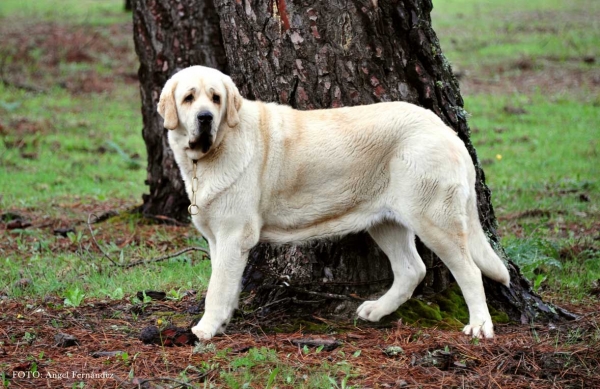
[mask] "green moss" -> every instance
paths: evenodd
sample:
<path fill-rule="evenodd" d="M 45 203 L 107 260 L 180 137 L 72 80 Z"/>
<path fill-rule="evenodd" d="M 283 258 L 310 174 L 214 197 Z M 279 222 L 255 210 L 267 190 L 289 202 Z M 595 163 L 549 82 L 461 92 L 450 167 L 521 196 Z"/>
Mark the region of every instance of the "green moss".
<path fill-rule="evenodd" d="M 463 107 L 459 106 L 454 106 L 453 108 L 456 114 L 460 119 L 467 120 L 467 119 L 470 115 Z"/>
<path fill-rule="evenodd" d="M 268 327 L 265 329 L 267 332 L 282 333 L 290 333 L 300 331 L 300 330 L 306 333 L 315 334 L 325 334 L 331 332 L 331 327 L 328 325 L 321 322 L 312 322 L 308 320 L 302 319 L 298 319 L 289 321 L 273 327 Z"/>
<path fill-rule="evenodd" d="M 441 52 L 439 54 L 441 58 L 442 62 L 442 65 L 445 72 L 451 72 L 451 65 L 446 56 Z"/>
<path fill-rule="evenodd" d="M 469 314 L 468 309 L 458 285 L 454 284 L 452 286 L 441 293 L 435 296 L 435 301 L 439 304 L 440 308 L 446 317 L 451 317 L 462 323 L 468 323 Z"/>
<path fill-rule="evenodd" d="M 128 210 L 120 212 L 113 216 L 111 216 L 106 220 L 110 223 L 115 224 L 130 223 L 142 225 L 147 225 L 151 224 L 150 219 L 145 218 L 140 212 L 136 212 L 133 208 L 132 210 Z"/>
<path fill-rule="evenodd" d="M 417 323 L 426 326 L 431 326 L 442 320 L 441 312 L 436 304 L 424 302 L 424 301 L 416 299 L 411 299 L 406 302 L 396 311 L 394 315 L 397 319 L 401 319 L 406 323 Z"/>
<path fill-rule="evenodd" d="M 497 310 L 491 306 L 489 306 L 490 312 L 491 318 L 492 316 L 492 321 L 496 324 L 505 324 L 510 323 L 510 319 L 506 313 Z"/>
<path fill-rule="evenodd" d="M 415 298 L 409 300 L 405 303 L 392 315 L 396 320 L 401 319 L 407 324 L 414 324 L 423 327 L 431 327 L 436 326 L 442 328 L 460 329 L 468 322 L 469 318 L 468 308 L 457 284 L 453 284 L 451 287 L 442 292 L 435 295 L 427 301 L 420 300 Z M 494 323 L 508 323 L 510 320 L 506 313 L 498 311 L 490 306 L 490 313 Z"/>

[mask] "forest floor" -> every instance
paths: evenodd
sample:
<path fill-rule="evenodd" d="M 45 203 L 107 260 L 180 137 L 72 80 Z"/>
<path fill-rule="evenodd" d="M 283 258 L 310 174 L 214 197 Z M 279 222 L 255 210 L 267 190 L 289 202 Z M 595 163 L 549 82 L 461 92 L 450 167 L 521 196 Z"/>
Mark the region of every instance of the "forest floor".
<path fill-rule="evenodd" d="M 572 322 L 545 324 L 499 323 L 493 340 L 471 340 L 455 328 L 391 322 L 375 327 L 362 322 L 332 322 L 319 317 L 301 317 L 282 310 L 237 312 L 227 334 L 198 345 L 185 329 L 201 316 L 200 302 L 210 274 L 209 262 L 197 250 L 156 263 L 126 268 L 119 266 L 205 244 L 191 227 L 161 224 L 131 212 L 145 191 L 145 157 L 130 16 L 121 11 L 122 1 L 67 0 L 59 7 L 50 1 L 5 0 L 0 6 L 0 245 L 0 386 L 14 388 L 199 388 L 220 387 L 243 388 L 589 388 L 600 387 L 600 189 L 599 185 L 600 25 L 594 16 L 600 13 L 595 0 L 569 2 L 532 0 L 526 6 L 515 0 L 501 3 L 459 0 L 435 3 L 434 26 L 443 48 L 458 73 L 473 132 L 473 139 L 492 189 L 503 245 L 544 298 L 580 316 Z M 164 292 L 154 299 L 140 292 L 152 290 Z"/>
<path fill-rule="evenodd" d="M 54 297 L 34 301 L 12 300 L 0 304 L 0 314 L 6 324 L 1 331 L 5 343 L 0 349 L 0 362 L 6 375 L 4 384 L 14 388 L 59 387 L 129 388 L 146 387 L 228 387 L 345 388 L 437 388 L 441 387 L 482 388 L 600 388 L 600 315 L 597 310 L 588 313 L 582 305 L 567 307 L 582 316 L 575 322 L 545 326 L 512 324 L 496 326 L 496 339 L 476 342 L 456 331 L 397 324 L 384 328 L 373 328 L 360 324 L 325 323 L 322 330 L 299 328 L 293 333 L 280 333 L 261 328 L 262 319 L 251 315 L 236 318 L 226 334 L 215 338 L 209 343 L 192 346 L 184 333 L 177 336 L 167 326 L 162 333 L 164 345 L 141 343 L 139 334 L 149 326 L 165 326 L 160 320 L 186 328 L 196 316 L 197 302 L 193 294 L 176 301 L 157 301 L 133 304 L 127 301 L 92 299 L 78 307 L 64 307 L 62 299 Z M 303 345 L 309 341 L 321 342 L 325 347 Z M 278 320 L 296 320 L 289 315 L 279 315 Z"/>

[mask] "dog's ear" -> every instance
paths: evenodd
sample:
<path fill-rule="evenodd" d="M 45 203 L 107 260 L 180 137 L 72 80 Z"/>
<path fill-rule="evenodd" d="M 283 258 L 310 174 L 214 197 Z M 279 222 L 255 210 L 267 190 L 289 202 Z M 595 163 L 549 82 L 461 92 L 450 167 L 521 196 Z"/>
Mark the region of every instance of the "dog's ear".
<path fill-rule="evenodd" d="M 232 128 L 238 125 L 240 121 L 238 112 L 241 108 L 243 99 L 239 92 L 238 88 L 236 86 L 233 82 L 230 77 L 226 76 L 223 79 L 224 85 L 227 92 L 227 104 L 226 119 L 228 126 Z"/>
<path fill-rule="evenodd" d="M 158 113 L 163 117 L 164 121 L 164 128 L 171 130 L 177 128 L 178 124 L 178 116 L 176 107 L 175 102 L 174 93 L 177 81 L 172 78 L 167 81 L 167 82 L 163 88 L 161 94 L 157 108 Z"/>

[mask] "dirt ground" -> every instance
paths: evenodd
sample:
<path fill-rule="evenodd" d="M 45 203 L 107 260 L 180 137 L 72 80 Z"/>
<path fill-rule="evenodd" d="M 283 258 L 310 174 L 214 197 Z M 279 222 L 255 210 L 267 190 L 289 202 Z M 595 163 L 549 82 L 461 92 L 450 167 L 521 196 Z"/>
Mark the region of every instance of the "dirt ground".
<path fill-rule="evenodd" d="M 475 74 L 465 71 L 457 70 L 456 74 L 460 81 L 461 93 L 467 95 L 482 93 L 487 94 L 525 94 L 538 92 L 546 95 L 555 95 L 565 91 L 580 91 L 583 99 L 600 94 L 600 70 L 596 68 L 583 69 L 579 66 L 550 58 L 539 59 L 535 61 L 527 56 L 507 64 L 501 64 L 482 69 L 481 73 Z M 582 63 L 596 60 L 591 57 L 585 57 L 578 60 Z M 538 70 L 543 67 L 543 72 Z"/>

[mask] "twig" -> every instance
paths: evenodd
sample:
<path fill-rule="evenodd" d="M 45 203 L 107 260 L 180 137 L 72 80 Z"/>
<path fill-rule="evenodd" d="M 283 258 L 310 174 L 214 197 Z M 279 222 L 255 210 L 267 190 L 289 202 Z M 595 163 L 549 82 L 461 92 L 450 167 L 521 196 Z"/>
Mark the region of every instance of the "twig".
<path fill-rule="evenodd" d="M 190 251 L 200 251 L 208 258 L 210 253 L 204 248 L 196 246 L 188 247 L 174 253 L 147 260 L 141 260 L 125 264 L 119 264 L 108 255 L 102 248 L 96 240 L 91 224 L 91 216 L 98 217 L 91 212 L 88 216 L 87 225 L 93 241 L 96 246 L 111 263 L 115 266 L 127 269 L 136 266 L 159 262 L 176 257 Z M 290 285 L 281 286 L 297 293 L 301 293 L 324 298 L 351 301 L 365 301 L 365 299 L 349 295 L 345 295 L 323 292 L 312 291 Z M 282 301 L 277 301 L 258 308 L 253 312 L 255 312 Z M 273 288 L 278 286 L 272 286 Z"/>
<path fill-rule="evenodd" d="M 144 212 L 143 216 L 150 219 L 154 220 L 160 223 L 171 225 L 180 226 L 188 226 L 188 224 L 186 223 L 181 222 L 173 218 L 168 217 L 163 215 L 155 215 L 145 214 Z"/>
<path fill-rule="evenodd" d="M 2 76 L 0 76 L 0 80 L 4 86 L 9 87 L 15 87 L 15 88 L 24 90 L 29 92 L 40 93 L 46 93 L 46 90 L 29 85 L 21 83 L 8 81 L 7 79 Z"/>
<path fill-rule="evenodd" d="M 292 300 L 292 298 L 291 297 L 287 297 L 282 299 L 274 301 L 264 305 L 257 308 L 251 312 L 249 313 L 253 314 L 261 310 L 263 310 L 271 306 Z"/>
<path fill-rule="evenodd" d="M 91 220 L 90 220 L 92 216 L 97 217 L 95 214 L 91 213 L 88 215 L 87 224 L 88 228 L 90 232 L 91 236 L 92 239 L 97 248 L 101 251 L 105 258 L 107 258 L 112 264 L 116 266 L 120 266 L 117 262 L 112 259 L 102 248 L 97 241 L 94 234 L 93 230 L 91 226 Z"/>
<path fill-rule="evenodd" d="M 299 293 L 303 293 L 316 296 L 328 298 L 333 299 L 345 300 L 350 301 L 365 301 L 365 299 L 349 295 L 345 295 L 323 292 L 317 292 L 291 286 L 287 287 L 287 288 L 295 292 Z"/>
<path fill-rule="evenodd" d="M 291 339 L 290 342 L 294 345 L 301 347 L 321 347 L 327 351 L 331 351 L 338 347 L 342 345 L 342 342 L 336 339 L 310 338 L 303 338 L 301 339 Z"/>
<path fill-rule="evenodd" d="M 195 246 L 185 248 L 174 253 L 151 259 L 147 260 L 141 260 L 133 262 L 126 264 L 119 264 L 108 255 L 102 248 L 97 241 L 94 234 L 91 224 L 91 220 L 92 216 L 97 218 L 96 214 L 90 213 L 88 216 L 87 225 L 91 235 L 92 240 L 95 245 L 110 262 L 115 266 L 127 269 L 135 266 L 148 264 L 162 261 L 167 260 L 173 258 L 190 251 L 202 251 L 207 258 L 209 255 L 209 251 L 201 247 Z"/>
<path fill-rule="evenodd" d="M 289 290 L 297 293 L 301 293 L 325 298 L 342 300 L 353 301 L 367 301 L 362 298 L 349 295 L 344 295 L 324 292 L 320 292 L 312 291 L 300 288 L 290 285 L 263 285 L 258 288 L 264 289 L 262 288 L 271 288 L 269 289 L 278 288 L 285 288 Z"/>
<path fill-rule="evenodd" d="M 110 210 L 103 213 L 100 216 L 92 215 L 96 217 L 95 218 L 93 221 L 93 224 L 96 224 L 106 220 L 114 216 L 118 215 L 118 213 L 117 212 L 113 210 Z"/>
<path fill-rule="evenodd" d="M 167 260 L 173 258 L 190 251 L 201 251 L 207 258 L 209 255 L 209 251 L 201 247 L 195 246 L 191 246 L 193 247 L 188 247 L 181 250 L 172 254 L 165 255 L 160 257 L 154 258 L 147 260 L 141 260 L 122 265 L 118 263 L 118 266 L 125 268 L 130 268 L 135 266 L 153 263 L 162 261 Z"/>
<path fill-rule="evenodd" d="M 366 281 L 355 281 L 357 282 L 351 281 L 346 282 L 336 281 L 332 281 L 320 282 L 319 285 L 324 286 L 351 286 L 372 285 L 378 283 L 389 283 L 393 282 L 393 278 L 384 278 L 386 279 L 381 279 Z M 315 285 L 315 282 L 307 282 L 303 283 L 296 283 L 293 285 L 298 286 Z"/>

